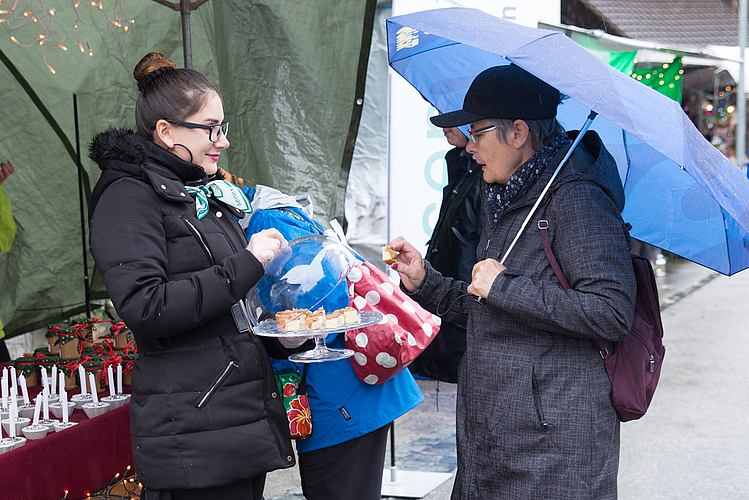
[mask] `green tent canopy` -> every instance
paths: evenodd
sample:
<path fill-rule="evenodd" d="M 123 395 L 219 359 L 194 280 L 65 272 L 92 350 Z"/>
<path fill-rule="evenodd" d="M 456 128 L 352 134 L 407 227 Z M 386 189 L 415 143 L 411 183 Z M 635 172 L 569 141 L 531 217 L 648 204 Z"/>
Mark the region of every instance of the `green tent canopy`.
<path fill-rule="evenodd" d="M 103 10 L 82 2 L 76 11 L 68 0 L 45 0 L 44 7 L 56 11 L 48 30 L 64 33 L 66 51 L 50 44 L 38 45 L 39 23 L 0 23 L 0 79 L 2 83 L 3 117 L 0 127 L 0 161 L 12 161 L 17 170 L 3 185 L 12 205 L 18 232 L 9 253 L 0 254 L 0 314 L 9 337 L 69 318 L 85 310 L 84 276 L 88 274 L 92 298 L 106 298 L 106 291 L 89 254 L 88 270 L 84 270 L 78 181 L 77 154 L 80 149 L 85 196 L 83 211 L 87 214 L 87 199 L 100 171 L 86 156 L 91 136 L 111 126 L 134 128 L 134 106 L 138 91 L 131 73 L 138 60 L 149 51 L 162 52 L 179 65 L 183 65 L 181 14 L 150 0 L 123 3 L 126 12 Z M 223 94 L 226 121 L 231 122 L 230 147 L 222 157 L 222 168 L 245 179 L 248 184 L 265 184 L 289 193 L 310 193 L 315 203 L 316 219 L 342 218 L 346 185 L 361 109 L 368 54 L 376 1 L 320 0 L 213 0 L 203 4 L 190 14 L 193 67 L 215 82 Z M 93 55 L 79 51 L 72 29 L 77 20 L 76 36 L 87 39 Z M 107 22 L 132 18 L 127 30 Z M 78 136 L 76 130 L 72 95 L 77 94 Z M 50 16 L 38 13 L 39 22 L 46 23 Z"/>

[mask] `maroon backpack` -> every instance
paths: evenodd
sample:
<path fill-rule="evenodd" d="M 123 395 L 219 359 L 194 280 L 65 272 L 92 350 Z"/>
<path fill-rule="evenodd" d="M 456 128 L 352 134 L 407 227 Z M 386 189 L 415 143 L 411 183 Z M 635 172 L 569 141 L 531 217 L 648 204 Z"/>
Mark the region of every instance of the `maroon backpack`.
<path fill-rule="evenodd" d="M 663 332 L 657 286 L 649 260 L 637 254 L 631 254 L 637 288 L 633 323 L 630 332 L 622 341 L 613 343 L 594 340 L 593 342 L 601 355 L 612 386 L 611 399 L 613 405 L 623 422 L 639 419 L 645 414 L 654 394 L 660 375 L 665 349 L 662 343 Z M 548 221 L 544 220 L 545 207 L 539 227 L 545 253 L 559 281 L 566 290 L 570 288 L 551 250 L 548 237 Z"/>

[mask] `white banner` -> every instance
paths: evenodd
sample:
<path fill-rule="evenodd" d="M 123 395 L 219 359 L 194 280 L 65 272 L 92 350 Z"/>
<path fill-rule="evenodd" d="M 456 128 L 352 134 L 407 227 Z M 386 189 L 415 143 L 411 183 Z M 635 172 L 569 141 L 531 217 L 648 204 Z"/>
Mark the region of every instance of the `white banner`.
<path fill-rule="evenodd" d="M 389 68 L 388 187 L 388 242 L 401 235 L 424 254 L 439 214 L 443 188 L 447 183 L 447 174 L 444 156 L 451 147 L 447 142 L 441 129 L 432 125 L 428 118 L 436 114 L 436 110 L 401 76 Z M 548 0 L 393 0 L 393 16 L 439 8 L 460 7 L 477 8 L 491 15 L 532 27 L 537 26 L 541 4 L 548 4 Z"/>

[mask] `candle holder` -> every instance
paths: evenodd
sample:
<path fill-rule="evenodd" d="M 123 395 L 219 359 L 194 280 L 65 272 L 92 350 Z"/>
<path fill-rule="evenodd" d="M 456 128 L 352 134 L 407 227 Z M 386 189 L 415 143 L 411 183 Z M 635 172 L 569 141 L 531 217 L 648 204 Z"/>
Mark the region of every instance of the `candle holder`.
<path fill-rule="evenodd" d="M 21 417 L 32 418 L 34 413 L 34 405 L 30 404 L 26 405 L 25 404 L 18 407 L 18 415 Z"/>
<path fill-rule="evenodd" d="M 82 409 L 83 404 L 89 403 L 93 401 L 93 397 L 88 393 L 84 395 L 82 394 L 76 394 L 71 396 L 71 400 L 75 405 L 75 409 Z"/>
<path fill-rule="evenodd" d="M 65 410 L 63 407 L 62 403 L 58 402 L 58 403 L 49 404 L 49 410 L 53 413 L 55 417 L 59 418 L 63 418 L 63 413 Z M 71 402 L 67 402 L 67 412 L 69 418 L 75 409 L 75 403 Z"/>
<path fill-rule="evenodd" d="M 40 419 L 39 424 L 48 427 L 49 431 L 54 432 L 55 430 L 54 425 L 60 422 L 59 420 L 53 419 Z"/>
<path fill-rule="evenodd" d="M 70 422 L 70 421 L 66 423 L 60 422 L 54 424 L 54 428 L 55 432 L 59 432 L 69 428 L 75 425 L 77 425 L 77 422 Z"/>
<path fill-rule="evenodd" d="M 39 424 L 35 425 L 31 425 L 23 428 L 22 431 L 27 440 L 33 440 L 40 439 L 46 436 L 50 429 L 48 426 Z"/>
<path fill-rule="evenodd" d="M 97 416 L 101 415 L 107 412 L 111 407 L 109 403 L 103 402 L 96 403 L 92 402 L 93 403 L 87 403 L 83 405 L 83 409 L 86 414 L 88 418 L 93 418 Z"/>
<path fill-rule="evenodd" d="M 0 440 L 0 454 L 4 453 L 13 449 L 18 448 L 26 444 L 26 438 L 21 437 L 17 437 L 13 438 L 7 437 L 9 438 L 4 438 Z"/>
<path fill-rule="evenodd" d="M 17 417 L 15 420 L 16 435 L 22 434 L 22 428 L 28 426 L 31 420 L 25 417 Z M 10 418 L 7 418 L 0 421 L 0 423 L 5 431 L 9 436 L 10 433 L 10 424 L 11 426 Z"/>
<path fill-rule="evenodd" d="M 101 398 L 101 402 L 108 403 L 110 406 L 110 410 L 118 408 L 126 404 L 128 398 L 127 398 L 122 395 L 112 395 Z"/>

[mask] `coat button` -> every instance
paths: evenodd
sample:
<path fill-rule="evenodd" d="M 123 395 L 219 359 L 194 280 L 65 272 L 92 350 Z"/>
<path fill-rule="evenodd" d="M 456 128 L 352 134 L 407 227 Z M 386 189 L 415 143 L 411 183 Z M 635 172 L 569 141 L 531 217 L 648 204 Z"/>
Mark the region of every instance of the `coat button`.
<path fill-rule="evenodd" d="M 161 187 L 161 189 L 165 190 L 168 188 L 163 184 L 159 187 Z"/>
<path fill-rule="evenodd" d="M 186 194 L 183 192 L 182 192 L 180 194 L 182 197 L 186 197 Z"/>
<path fill-rule="evenodd" d="M 287 455 L 287 461 L 290 462 L 294 459 L 293 458 L 290 454 L 288 457 Z"/>
<path fill-rule="evenodd" d="M 277 398 L 277 394 L 276 392 L 272 392 L 271 396 L 273 397 L 271 398 L 275 398 L 273 399 Z"/>
<path fill-rule="evenodd" d="M 223 214 L 221 213 L 223 212 L 218 211 L 217 210 L 216 215 L 217 218 L 221 218 Z"/>

